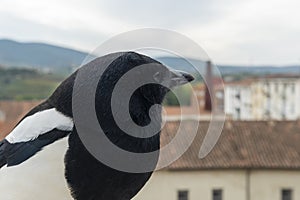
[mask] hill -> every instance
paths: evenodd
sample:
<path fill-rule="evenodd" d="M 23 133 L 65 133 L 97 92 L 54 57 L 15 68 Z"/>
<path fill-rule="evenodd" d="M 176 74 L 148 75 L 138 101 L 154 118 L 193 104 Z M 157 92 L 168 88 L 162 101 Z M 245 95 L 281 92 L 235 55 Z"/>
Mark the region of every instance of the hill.
<path fill-rule="evenodd" d="M 221 65 L 217 65 L 219 70 L 222 75 L 236 75 L 241 74 L 256 75 L 277 74 L 299 74 L 300 72 L 300 66 L 277 66 L 279 67 L 271 66 L 233 66 Z M 158 57 L 157 59 L 166 65 L 174 67 L 175 69 L 188 71 L 191 73 L 195 73 L 196 71 L 190 63 L 183 59 L 174 57 Z M 193 63 L 200 67 L 200 72 L 204 74 L 206 69 L 205 68 L 205 62 L 204 62 L 200 60 L 190 59 Z"/>
<path fill-rule="evenodd" d="M 41 43 L 22 43 L 10 40 L 0 40 L 0 65 L 8 67 L 25 67 L 36 68 L 48 71 L 69 71 L 73 68 L 79 66 L 85 57 L 86 57 L 87 53 L 52 45 Z"/>
<path fill-rule="evenodd" d="M 10 40 L 0 40 L 0 66 L 11 67 L 23 67 L 39 69 L 43 71 L 62 72 L 70 73 L 72 70 L 80 65 L 88 53 L 62 47 L 41 43 L 22 43 Z M 218 65 L 220 72 L 224 75 L 233 75 L 246 74 L 253 75 L 276 74 L 291 74 L 300 73 L 300 66 L 284 66 L 280 67 L 268 66 L 232 66 Z M 158 60 L 167 65 L 176 69 L 187 71 L 191 73 L 198 74 L 191 64 L 183 59 L 175 57 L 157 57 Z M 205 62 L 201 61 L 202 60 L 191 59 L 192 63 L 200 66 L 201 73 L 205 74 Z"/>
<path fill-rule="evenodd" d="M 249 67 L 243 66 L 220 66 L 219 68 L 221 72 L 223 75 L 234 74 L 251 74 L 256 75 L 275 74 L 300 74 L 300 66 L 281 66 L 276 67 L 272 66 L 247 66 Z"/>

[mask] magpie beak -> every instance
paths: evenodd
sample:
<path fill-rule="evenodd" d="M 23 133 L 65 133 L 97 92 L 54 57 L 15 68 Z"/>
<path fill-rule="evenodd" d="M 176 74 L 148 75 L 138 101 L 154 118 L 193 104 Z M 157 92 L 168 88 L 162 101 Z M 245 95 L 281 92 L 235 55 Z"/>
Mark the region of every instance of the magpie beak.
<path fill-rule="evenodd" d="M 183 85 L 194 80 L 194 77 L 190 74 L 189 73 L 177 70 L 170 70 L 171 74 L 171 86 L 174 87 L 178 86 Z"/>

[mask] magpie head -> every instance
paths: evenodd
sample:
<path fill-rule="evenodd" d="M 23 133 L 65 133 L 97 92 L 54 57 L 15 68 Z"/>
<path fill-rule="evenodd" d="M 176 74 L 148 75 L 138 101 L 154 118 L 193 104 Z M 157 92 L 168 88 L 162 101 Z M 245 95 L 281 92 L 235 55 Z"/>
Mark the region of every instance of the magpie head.
<path fill-rule="evenodd" d="M 151 78 L 153 82 L 151 84 L 147 84 L 143 86 L 140 88 L 141 92 L 145 99 L 146 99 L 153 104 L 161 104 L 166 94 L 172 89 L 190 82 L 194 80 L 194 77 L 190 74 L 186 72 L 171 69 L 159 63 L 154 66 L 152 66 L 152 68 L 150 63 L 149 71 L 147 76 L 151 76 Z"/>
<path fill-rule="evenodd" d="M 193 76 L 185 72 L 174 70 L 167 67 L 161 63 L 147 56 L 133 52 L 120 53 L 120 56 L 113 60 L 102 76 L 99 82 L 96 97 L 97 101 L 102 103 L 98 105 L 103 111 L 110 103 L 111 97 L 116 88 L 120 88 L 117 93 L 120 99 L 124 99 L 123 97 L 129 94 L 132 95 L 131 104 L 135 107 L 145 101 L 148 106 L 155 104 L 161 104 L 166 94 L 173 88 L 185 84 L 194 80 Z M 132 94 L 132 87 L 136 88 Z M 106 99 L 108 104 L 103 103 Z"/>
<path fill-rule="evenodd" d="M 125 52 L 113 60 L 102 75 L 97 88 L 95 99 L 98 120 L 104 132 L 110 133 L 113 128 L 118 132 L 122 132 L 115 120 L 119 118 L 126 127 L 130 127 L 131 123 L 130 117 L 137 125 L 142 126 L 148 126 L 153 120 L 155 125 L 160 127 L 161 123 L 161 106 L 152 106 L 154 105 L 162 103 L 165 96 L 172 88 L 191 82 L 194 78 L 189 74 L 184 72 L 172 70 L 161 63 L 147 56 L 132 52 Z M 119 135 L 111 134 L 110 138 L 114 143 L 118 143 L 123 149 L 128 149 L 135 152 L 137 150 L 132 148 L 126 144 L 119 144 L 120 142 L 126 140 L 119 140 Z M 121 137 L 126 137 L 132 140 L 132 137 L 124 133 Z M 129 99 L 129 110 L 130 118 L 127 114 L 128 106 L 127 100 Z M 154 148 L 159 148 L 159 146 L 154 146 L 150 144 Z M 137 141 L 143 140 L 139 138 Z M 141 151 L 144 151 L 142 147 Z"/>

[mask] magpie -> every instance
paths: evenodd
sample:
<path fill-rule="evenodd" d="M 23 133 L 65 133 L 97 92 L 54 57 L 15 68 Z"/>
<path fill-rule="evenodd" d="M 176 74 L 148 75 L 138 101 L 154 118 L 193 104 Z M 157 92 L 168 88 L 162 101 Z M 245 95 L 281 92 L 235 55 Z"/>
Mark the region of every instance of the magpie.
<path fill-rule="evenodd" d="M 6 165 L 8 167 L 18 165 L 30 158 L 46 146 L 62 138 L 67 137 L 69 146 L 65 156 L 65 177 L 69 187 L 72 197 L 76 200 L 128 200 L 134 197 L 150 178 L 152 171 L 141 173 L 133 173 L 121 171 L 109 166 L 95 158 L 87 149 L 81 140 L 74 122 L 72 100 L 75 80 L 79 72 L 77 70 L 60 84 L 50 97 L 27 113 L 5 139 L 0 142 L 0 168 Z M 165 66 L 156 60 L 144 55 L 133 52 L 119 52 L 100 57 L 83 66 L 89 70 L 92 66 L 96 66 L 99 70 L 105 66 L 102 66 L 103 60 L 107 59 L 111 56 L 116 57 L 107 67 L 97 83 L 95 98 L 95 109 L 98 121 L 106 136 L 113 144 L 127 151 L 138 153 L 145 153 L 159 150 L 160 146 L 160 132 L 150 137 L 135 137 L 124 132 L 117 124 L 112 113 L 110 103 L 114 88 L 119 80 L 129 71 L 143 65 L 149 65 L 149 70 L 152 64 L 160 65 L 163 70 L 155 73 L 149 73 L 143 74 L 139 77 L 151 76 L 158 84 L 151 83 L 141 86 L 135 90 L 130 99 L 129 106 L 130 115 L 134 123 L 142 127 L 152 122 L 149 114 L 149 110 L 153 105 L 162 103 L 165 96 L 170 90 L 170 88 L 182 85 L 193 80 L 193 76 L 185 72 L 173 70 Z M 161 120 L 161 110 L 157 110 L 157 119 Z M 152 162 L 157 163 L 159 153 Z M 89 135 L 88 128 L 83 134 Z M 86 77 L 86 81 L 89 81 L 89 77 Z M 134 78 L 130 81 L 135 82 Z"/>

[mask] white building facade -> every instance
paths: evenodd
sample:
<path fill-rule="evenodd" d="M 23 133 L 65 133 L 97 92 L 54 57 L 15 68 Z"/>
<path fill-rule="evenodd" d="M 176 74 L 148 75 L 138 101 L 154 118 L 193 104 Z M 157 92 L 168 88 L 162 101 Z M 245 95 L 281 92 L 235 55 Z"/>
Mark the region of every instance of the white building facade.
<path fill-rule="evenodd" d="M 300 178 L 300 171 L 274 170 L 196 170 L 192 171 L 162 171 L 154 173 L 150 180 L 138 195 L 133 200 L 151 200 L 155 199 L 166 200 L 296 200 L 300 199 L 300 186 L 299 182 Z"/>
<path fill-rule="evenodd" d="M 300 102 L 300 77 L 269 77 L 262 79 L 252 80 L 244 82 L 238 82 L 227 84 L 225 86 L 225 112 L 231 119 L 246 120 L 296 120 L 300 118 L 300 105 L 296 102 Z"/>
<path fill-rule="evenodd" d="M 246 85 L 233 85 L 231 86 L 225 86 L 225 108 L 225 113 L 229 115 L 234 119 L 238 119 L 251 120 L 252 116 L 248 113 L 251 113 L 252 95 L 252 93 L 251 88 Z"/>

